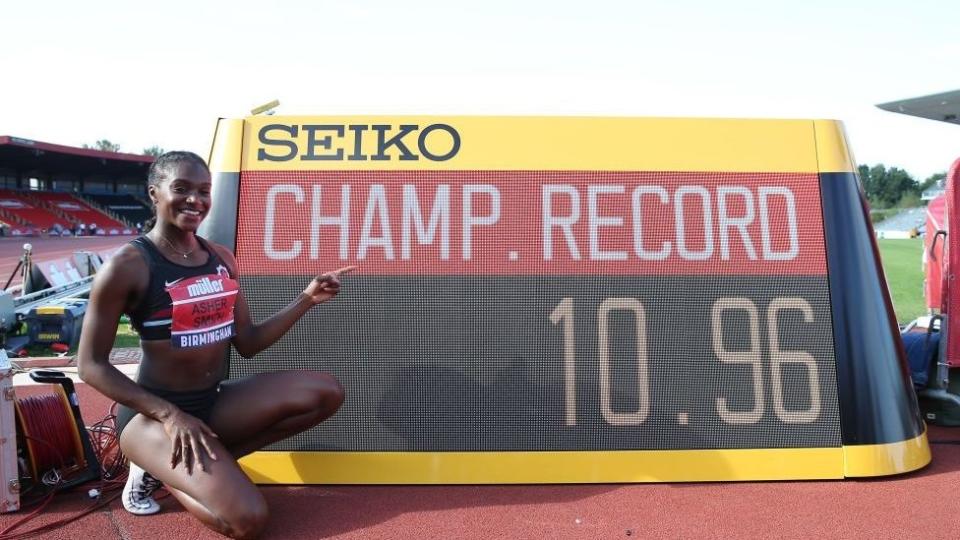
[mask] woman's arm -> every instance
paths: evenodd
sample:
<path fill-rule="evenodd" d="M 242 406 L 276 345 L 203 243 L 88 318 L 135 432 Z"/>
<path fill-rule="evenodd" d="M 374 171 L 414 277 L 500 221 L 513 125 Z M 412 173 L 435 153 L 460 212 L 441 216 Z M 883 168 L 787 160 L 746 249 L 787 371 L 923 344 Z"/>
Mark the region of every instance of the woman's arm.
<path fill-rule="evenodd" d="M 338 294 L 340 287 L 340 276 L 353 270 L 355 267 L 347 267 L 318 275 L 310 282 L 303 292 L 282 309 L 267 319 L 255 325 L 250 317 L 249 308 L 241 290 L 238 294 L 234 309 L 234 317 L 237 333 L 233 339 L 233 344 L 239 354 L 245 358 L 249 358 L 271 346 L 283 336 L 301 318 L 314 306 L 329 300 Z M 216 246 L 218 253 L 230 269 L 232 274 L 236 275 L 237 264 L 234 255 L 221 246 Z"/>
<path fill-rule="evenodd" d="M 109 363 L 109 354 L 115 340 L 119 319 L 126 307 L 128 300 L 140 290 L 145 289 L 149 274 L 147 266 L 135 248 L 125 247 L 111 258 L 98 272 L 93 283 L 83 323 L 78 351 L 78 365 L 80 378 L 102 394 L 147 416 L 161 421 L 171 413 L 172 404 L 146 391 Z"/>
<path fill-rule="evenodd" d="M 200 457 L 204 450 L 211 459 L 217 459 L 207 442 L 207 437 L 216 437 L 215 433 L 201 421 L 185 413 L 169 402 L 145 390 L 122 373 L 108 361 L 115 338 L 119 319 L 129 300 L 146 289 L 149 278 L 149 269 L 142 257 L 132 246 L 126 246 L 114 255 L 98 272 L 94 280 L 83 324 L 78 352 L 78 365 L 80 378 L 102 394 L 146 416 L 161 422 L 172 442 L 171 469 L 182 461 L 190 472 L 197 461 L 205 470 L 206 462 Z"/>

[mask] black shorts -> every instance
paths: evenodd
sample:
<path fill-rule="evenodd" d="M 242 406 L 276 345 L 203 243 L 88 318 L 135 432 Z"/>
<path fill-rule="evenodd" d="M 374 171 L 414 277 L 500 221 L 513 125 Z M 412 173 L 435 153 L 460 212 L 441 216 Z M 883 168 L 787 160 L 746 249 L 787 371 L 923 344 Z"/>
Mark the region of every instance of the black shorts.
<path fill-rule="evenodd" d="M 219 394 L 220 387 L 219 383 L 211 388 L 191 391 L 175 391 L 152 388 L 141 385 L 147 391 L 159 397 L 168 401 L 187 413 L 198 418 L 204 422 L 208 423 Z M 129 422 L 138 412 L 121 404 L 118 408 L 116 423 L 117 436 L 119 437 L 123 430 Z"/>

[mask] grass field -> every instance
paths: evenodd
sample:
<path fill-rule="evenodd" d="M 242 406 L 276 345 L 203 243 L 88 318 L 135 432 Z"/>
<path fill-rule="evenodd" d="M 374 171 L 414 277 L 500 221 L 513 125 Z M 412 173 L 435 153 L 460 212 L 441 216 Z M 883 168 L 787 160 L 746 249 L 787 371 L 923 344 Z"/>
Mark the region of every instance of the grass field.
<path fill-rule="evenodd" d="M 117 335 L 115 339 L 114 348 L 140 347 L 139 337 L 127 321 L 122 320 L 118 328 Z"/>
<path fill-rule="evenodd" d="M 898 321 L 902 324 L 906 323 L 927 312 L 923 292 L 924 275 L 921 266 L 921 256 L 923 248 L 922 238 L 916 238 L 907 240 L 898 240 L 884 239 L 878 240 L 884 271 L 893 301 Z"/>

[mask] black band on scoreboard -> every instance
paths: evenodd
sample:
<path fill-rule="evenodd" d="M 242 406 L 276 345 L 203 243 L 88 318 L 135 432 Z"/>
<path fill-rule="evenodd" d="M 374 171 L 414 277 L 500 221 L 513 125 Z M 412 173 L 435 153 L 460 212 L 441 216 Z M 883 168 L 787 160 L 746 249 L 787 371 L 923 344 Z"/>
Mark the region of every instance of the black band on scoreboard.
<path fill-rule="evenodd" d="M 827 285 L 820 277 L 728 278 L 696 277 L 471 277 L 355 276 L 334 303 L 310 315 L 283 340 L 253 362 L 234 357 L 236 377 L 278 369 L 322 369 L 336 373 L 349 393 L 351 405 L 317 429 L 274 445 L 272 450 L 427 451 L 676 450 L 682 449 L 838 447 L 840 442 Z M 812 366 L 785 362 L 779 372 L 752 369 L 753 363 L 720 363 L 714 349 L 715 340 L 731 352 L 763 348 L 774 331 L 783 350 L 807 350 Z M 305 276 L 252 276 L 241 279 L 256 319 L 282 307 L 283 301 L 302 289 Z M 740 299 L 716 316 L 722 296 Z M 570 362 L 564 362 L 564 340 L 574 342 Z M 798 302 L 811 306 L 809 321 L 796 306 Z M 781 301 L 782 290 L 791 290 L 792 305 Z M 779 313 L 768 318 L 770 307 L 778 305 Z M 751 335 L 764 343 L 751 343 Z"/>
<path fill-rule="evenodd" d="M 836 354 L 838 391 L 844 444 L 856 445 L 885 443 L 912 439 L 924 432 L 922 419 L 911 411 L 918 411 L 906 361 L 886 283 L 882 278 L 878 249 L 866 221 L 868 212 L 856 176 L 851 173 L 820 173 L 820 181 Z M 893 358 L 898 361 L 883 361 Z"/>
<path fill-rule="evenodd" d="M 238 225 L 237 213 L 240 196 L 240 172 L 229 172 L 213 171 L 212 175 L 213 195 L 215 202 L 201 226 L 200 233 L 204 238 L 229 248 L 231 251 L 235 251 Z"/>

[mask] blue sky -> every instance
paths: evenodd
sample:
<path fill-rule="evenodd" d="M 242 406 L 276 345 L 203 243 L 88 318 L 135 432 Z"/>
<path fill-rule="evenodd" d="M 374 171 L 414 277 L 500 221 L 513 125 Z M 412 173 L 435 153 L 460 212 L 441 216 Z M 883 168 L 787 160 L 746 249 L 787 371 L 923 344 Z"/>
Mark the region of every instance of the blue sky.
<path fill-rule="evenodd" d="M 960 154 L 960 127 L 877 110 L 876 103 L 959 89 L 960 40 L 955 38 L 960 3 L 928 0 L 901 2 L 845 0 L 796 2 L 760 1 L 568 2 L 564 1 L 404 2 L 346 1 L 210 2 L 177 0 L 76 2 L 36 0 L 4 4 L 0 21 L 0 133 L 73 146 L 105 137 L 134 152 L 151 145 L 207 153 L 215 121 L 219 116 L 242 116 L 255 106 L 277 97 L 283 114 L 461 114 L 834 118 L 844 121 L 857 162 L 902 167 L 919 179 L 946 169 Z"/>

